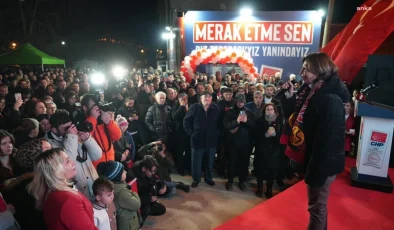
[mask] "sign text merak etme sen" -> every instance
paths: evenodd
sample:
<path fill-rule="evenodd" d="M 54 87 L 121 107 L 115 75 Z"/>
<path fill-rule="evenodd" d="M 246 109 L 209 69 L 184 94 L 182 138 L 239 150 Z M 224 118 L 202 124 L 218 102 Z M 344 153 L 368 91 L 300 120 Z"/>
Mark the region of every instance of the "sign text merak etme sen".
<path fill-rule="evenodd" d="M 250 45 L 240 46 L 225 46 L 205 45 L 200 46 L 196 46 L 192 48 L 196 50 L 209 49 L 228 49 L 236 51 L 245 51 L 249 53 L 253 57 L 265 56 L 266 57 L 288 57 L 292 58 L 293 57 L 300 58 L 306 57 L 309 53 L 309 47 L 299 46 L 254 46 Z"/>
<path fill-rule="evenodd" d="M 194 25 L 193 42 L 202 44 L 196 45 L 195 49 L 212 48 L 219 48 L 238 50 L 244 50 L 250 53 L 251 56 L 289 57 L 305 57 L 308 53 L 309 47 L 313 42 L 313 22 L 290 22 L 262 21 L 260 22 L 252 22 L 248 23 L 240 22 L 196 22 Z M 227 46 L 222 43 L 233 43 Z M 221 43 L 220 45 L 214 45 L 211 43 Z M 267 44 L 260 46 L 257 44 Z"/>

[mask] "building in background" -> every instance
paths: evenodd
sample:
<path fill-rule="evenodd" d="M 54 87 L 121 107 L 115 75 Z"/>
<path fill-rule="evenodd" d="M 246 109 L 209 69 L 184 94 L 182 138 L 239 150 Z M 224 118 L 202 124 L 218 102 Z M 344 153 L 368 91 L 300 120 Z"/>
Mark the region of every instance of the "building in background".
<path fill-rule="evenodd" d="M 238 10 L 238 5 L 242 4 L 242 0 L 178 0 L 160 0 L 158 6 L 158 12 L 160 20 L 160 28 L 162 28 L 163 32 L 166 32 L 165 28 L 168 27 L 177 28 L 177 21 L 178 17 L 182 17 L 188 11 L 234 11 Z M 167 48 L 167 60 L 171 57 L 175 57 L 175 61 L 169 60 L 168 66 L 170 70 L 175 70 L 179 69 L 181 61 L 182 56 L 181 51 L 181 46 L 180 35 L 179 31 L 174 30 L 175 37 L 172 41 L 169 37 Z M 173 46 L 176 49 L 172 49 Z"/>

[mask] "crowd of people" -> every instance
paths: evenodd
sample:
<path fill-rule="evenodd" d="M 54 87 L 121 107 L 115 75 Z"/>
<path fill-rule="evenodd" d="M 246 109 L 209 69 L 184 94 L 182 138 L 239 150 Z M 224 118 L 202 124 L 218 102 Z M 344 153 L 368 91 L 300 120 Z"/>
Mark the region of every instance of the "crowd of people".
<path fill-rule="evenodd" d="M 280 72 L 271 77 L 266 75 L 254 78 L 231 71 L 223 76 L 220 71 L 210 76 L 198 72 L 189 83 L 181 73 L 164 73 L 153 69 L 137 70 L 132 68 L 122 80 L 107 81 L 102 85 L 92 87 L 91 69 L 80 70 L 56 68 L 37 73 L 28 69 L 0 69 L 0 193 L 0 221 L 5 229 L 16 224 L 24 229 L 138 229 L 142 227 L 147 217 L 165 214 L 166 208 L 157 198 L 174 195 L 180 190 L 187 193 L 199 186 L 203 174 L 206 185 L 215 186 L 213 170 L 228 181 L 224 188 L 232 192 L 235 177 L 239 177 L 237 185 L 242 192 L 248 190 L 245 184 L 253 174 L 257 179 L 256 197 L 272 198 L 275 181 L 281 190 L 285 188 L 284 179 L 297 175 L 307 181 L 309 193 L 315 197 L 310 199 L 311 224 L 326 224 L 324 205 L 316 205 L 329 196 L 320 189 L 328 190 L 330 184 L 343 169 L 344 152 L 351 153 L 352 139 L 357 133 L 352 113 L 353 103 L 349 99 L 347 90 L 336 74 L 335 66 L 330 59 L 322 54 L 312 54 L 304 58 L 301 71 L 302 81 L 296 81 L 295 75 L 290 76 L 290 81 L 282 82 Z M 190 186 L 180 182 L 173 181 L 170 174 L 175 172 L 182 176 L 190 173 L 193 180 Z M 249 171 L 251 155 L 253 159 L 253 169 Z M 266 184 L 265 194 L 263 187 L 264 180 Z"/>

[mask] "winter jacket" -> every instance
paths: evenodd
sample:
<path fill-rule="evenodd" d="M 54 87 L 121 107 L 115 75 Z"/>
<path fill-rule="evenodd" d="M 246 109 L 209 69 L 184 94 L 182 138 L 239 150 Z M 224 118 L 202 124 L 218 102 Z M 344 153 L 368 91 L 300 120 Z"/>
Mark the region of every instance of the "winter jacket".
<path fill-rule="evenodd" d="M 113 142 L 115 151 L 115 161 L 121 162 L 122 155 L 124 151 L 129 150 L 131 154 L 131 149 L 129 144 L 125 135 L 121 135 L 123 136 L 117 141 Z M 131 157 L 129 153 L 125 161 L 127 161 L 131 160 Z"/>
<path fill-rule="evenodd" d="M 171 109 L 169 106 L 165 105 L 160 105 L 156 103 L 149 108 L 145 118 L 145 122 L 150 130 L 156 138 L 161 137 L 162 137 L 169 134 L 171 130 L 170 131 L 171 121 Z"/>
<path fill-rule="evenodd" d="M 150 155 L 154 156 L 156 160 L 157 160 L 159 165 L 157 170 L 157 174 L 161 180 L 166 181 L 171 181 L 170 170 L 171 168 L 175 166 L 175 164 L 171 156 L 167 153 L 165 153 L 166 155 L 164 158 L 160 156 L 150 143 L 147 145 L 143 146 L 138 150 L 138 154 L 140 157 L 144 157 L 146 155 Z"/>
<path fill-rule="evenodd" d="M 100 159 L 102 154 L 102 150 L 95 140 L 90 136 L 87 140 L 82 143 L 79 143 L 77 135 L 73 134 L 67 134 L 64 138 L 56 136 L 52 132 L 48 132 L 45 137 L 51 144 L 53 148 L 64 148 L 67 154 L 75 163 L 77 174 L 75 178 L 76 183 L 75 185 L 78 190 L 90 200 L 94 201 L 95 198 L 92 189 L 93 182 L 98 178 L 97 172 L 92 162 Z M 83 158 L 84 152 L 86 152 L 86 161 L 80 163 L 77 159 L 78 156 Z"/>
<path fill-rule="evenodd" d="M 185 131 L 183 125 L 183 120 L 187 112 L 186 111 L 186 107 L 179 104 L 179 102 L 176 102 L 171 112 L 172 118 L 175 123 L 175 132 L 178 140 L 181 139 L 191 139 Z M 190 104 L 189 107 L 190 109 Z"/>
<path fill-rule="evenodd" d="M 44 218 L 48 229 L 53 230 L 97 230 L 94 224 L 93 215 L 93 208 L 90 202 L 84 195 L 79 192 L 75 191 L 51 191 L 47 196 L 42 209 Z"/>
<path fill-rule="evenodd" d="M 141 202 L 142 205 L 151 204 L 151 197 L 152 199 L 151 190 L 151 182 L 152 182 L 151 178 L 147 177 L 143 171 L 142 173 L 142 168 L 140 164 L 140 161 L 138 161 L 133 164 L 132 168 L 132 172 L 135 177 L 136 179 L 137 177 L 138 194 L 140 198 Z"/>
<path fill-rule="evenodd" d="M 118 182 L 120 183 L 115 183 L 114 198 L 114 203 L 116 207 L 116 214 L 117 224 L 118 230 L 138 230 L 140 226 L 140 223 L 138 211 L 141 206 L 141 201 L 137 193 L 132 191 L 128 188 L 126 183 L 122 182 Z"/>
<path fill-rule="evenodd" d="M 245 104 L 245 107 L 252 111 L 255 114 L 256 118 L 257 119 L 263 115 L 264 111 L 263 112 L 264 107 L 264 103 L 261 104 L 259 108 L 257 108 L 256 104 L 253 102 L 249 102 Z"/>
<path fill-rule="evenodd" d="M 325 81 L 325 85 L 314 94 L 310 99 L 307 107 L 303 116 L 303 131 L 306 145 L 305 154 L 305 164 L 306 174 L 305 181 L 308 185 L 316 187 L 321 187 L 325 182 L 328 176 L 332 176 L 340 173 L 344 170 L 345 164 L 344 144 L 345 142 L 345 113 L 343 104 L 351 100 L 351 96 L 337 75 L 333 75 Z M 294 96 L 290 100 L 295 101 Z"/>
<path fill-rule="evenodd" d="M 92 117 L 88 117 L 86 120 L 92 123 L 93 127 L 93 131 L 89 133 L 91 134 L 91 135 L 100 147 L 102 150 L 102 154 L 100 159 L 93 161 L 92 161 L 94 166 L 97 167 L 97 165 L 101 162 L 106 162 L 110 160 L 115 160 L 115 151 L 112 142 L 115 141 L 119 140 L 122 134 L 119 127 L 118 126 L 113 120 L 110 121 L 108 125 L 102 124 L 98 124 L 97 120 L 96 119 Z M 107 136 L 108 133 L 108 138 Z M 108 139 L 109 136 L 109 141 Z"/>
<path fill-rule="evenodd" d="M 203 107 L 203 106 L 200 102 L 199 104 L 193 104 L 189 109 L 184 119 L 183 125 L 185 130 L 191 138 L 191 145 L 193 149 L 197 149 L 216 148 L 218 141 L 218 129 L 219 125 L 218 121 L 219 117 L 219 107 L 215 104 L 211 104 L 206 112 Z"/>
<path fill-rule="evenodd" d="M 137 105 L 132 106 L 134 107 L 127 107 L 124 105 L 123 105 L 118 109 L 117 114 L 118 114 L 126 118 L 127 120 L 135 114 L 135 115 L 140 116 L 139 110 L 137 106 Z"/>
<path fill-rule="evenodd" d="M 249 144 L 252 137 L 251 133 L 254 127 L 256 118 L 252 111 L 246 108 L 239 108 L 235 106 L 235 107 L 225 112 L 223 123 L 224 128 L 228 131 L 225 134 L 227 142 L 229 142 L 239 148 L 243 148 L 244 147 L 249 148 Z M 241 110 L 244 110 L 247 117 L 247 122 L 237 123 L 237 119 Z M 234 133 L 230 132 L 235 129 L 238 129 Z"/>
<path fill-rule="evenodd" d="M 283 126 L 280 116 L 275 121 L 270 123 L 266 121 L 265 117 L 260 117 L 256 122 L 255 128 L 256 132 L 255 131 L 256 137 L 256 151 L 255 153 L 256 167 L 258 171 L 261 169 L 276 169 L 279 167 L 280 157 L 280 138 Z M 266 134 L 270 126 L 275 129 L 275 136 L 266 137 Z"/>
<path fill-rule="evenodd" d="M 139 108 L 140 114 L 139 118 L 141 121 L 145 121 L 145 117 L 147 113 L 148 110 L 153 103 L 154 105 L 154 95 L 153 93 L 149 93 L 149 94 L 142 90 L 139 94 L 137 99 L 137 103 Z"/>
<path fill-rule="evenodd" d="M 235 101 L 233 98 L 231 101 L 227 101 L 224 99 L 220 101 L 219 101 L 217 105 L 218 105 L 219 109 L 219 114 L 220 112 L 219 119 L 219 128 L 222 132 L 223 136 L 224 130 L 225 132 L 223 125 L 223 121 L 226 110 L 227 111 L 234 107 L 235 103 Z"/>
<path fill-rule="evenodd" d="M 133 138 L 131 134 L 127 131 L 125 132 L 124 132 L 121 138 L 117 141 L 112 144 L 114 144 L 115 152 L 115 160 L 120 162 L 123 152 L 127 149 L 130 151 L 128 156 L 125 161 L 134 160 L 135 156 L 135 146 Z"/>

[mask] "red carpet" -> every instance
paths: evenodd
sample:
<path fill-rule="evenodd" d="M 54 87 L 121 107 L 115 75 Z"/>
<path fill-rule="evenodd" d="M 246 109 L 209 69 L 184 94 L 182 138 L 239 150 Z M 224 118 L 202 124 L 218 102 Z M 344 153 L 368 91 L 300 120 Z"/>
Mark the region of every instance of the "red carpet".
<path fill-rule="evenodd" d="M 339 175 L 331 187 L 331 192 L 328 204 L 328 229 L 337 230 L 357 229 L 358 230 L 394 230 L 394 194 L 390 194 L 352 187 L 350 185 L 350 177 L 349 173 L 350 167 L 355 166 L 355 159 L 347 159 L 346 166 L 346 170 L 343 174 Z M 247 230 L 258 229 L 281 230 L 305 230 L 308 223 L 309 214 L 307 211 L 307 201 L 306 186 L 304 182 L 300 182 L 295 185 L 243 214 L 216 228 L 216 230 Z M 389 172 L 390 178 L 394 179 L 394 170 L 391 168 Z"/>

